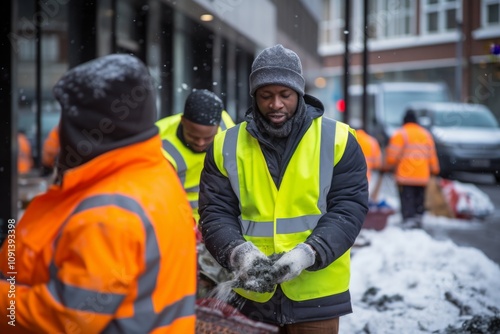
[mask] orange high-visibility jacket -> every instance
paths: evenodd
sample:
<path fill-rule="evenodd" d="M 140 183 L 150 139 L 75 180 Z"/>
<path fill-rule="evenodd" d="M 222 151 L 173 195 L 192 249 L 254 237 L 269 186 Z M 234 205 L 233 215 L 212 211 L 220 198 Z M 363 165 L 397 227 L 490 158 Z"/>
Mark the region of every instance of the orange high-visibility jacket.
<path fill-rule="evenodd" d="M 54 167 L 56 157 L 59 153 L 60 148 L 59 137 L 59 127 L 58 125 L 52 128 L 44 142 L 42 152 L 42 165 L 49 167 Z"/>
<path fill-rule="evenodd" d="M 356 135 L 366 160 L 367 166 L 367 178 L 370 182 L 371 174 L 372 169 L 380 169 L 382 165 L 382 157 L 381 150 L 380 146 L 378 142 L 375 138 L 371 136 L 362 129 L 356 129 Z"/>
<path fill-rule="evenodd" d="M 434 141 L 431 135 L 426 129 L 415 123 L 406 123 L 392 136 L 386 149 L 386 169 L 391 169 L 395 168 L 395 174 L 396 182 L 401 185 L 406 185 L 425 186 L 428 182 L 431 174 L 437 175 L 440 169 L 435 147 Z"/>
<path fill-rule="evenodd" d="M 1 310 L 0 333 L 195 333 L 196 258 L 194 221 L 184 192 L 175 172 L 162 155 L 160 137 L 156 136 L 145 141 L 107 152 L 78 167 L 65 171 L 61 186 L 53 185 L 46 193 L 35 198 L 13 232 L 9 234 L 0 251 L 0 267 L 2 275 L 15 280 L 14 291 L 9 280 L 0 279 L 0 306 Z M 10 314 L 5 314 L 12 302 L 15 306 L 15 327 L 8 324 Z"/>
<path fill-rule="evenodd" d="M 29 141 L 26 136 L 22 133 L 18 133 L 17 139 L 18 141 L 18 174 L 24 174 L 29 172 L 33 166 L 33 160 L 32 156 L 31 145 Z"/>

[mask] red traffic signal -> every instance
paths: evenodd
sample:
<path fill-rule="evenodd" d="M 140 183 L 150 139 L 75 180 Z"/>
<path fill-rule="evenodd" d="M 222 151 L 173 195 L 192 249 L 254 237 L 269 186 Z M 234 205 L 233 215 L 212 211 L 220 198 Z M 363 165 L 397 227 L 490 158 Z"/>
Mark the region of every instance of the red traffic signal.
<path fill-rule="evenodd" d="M 336 103 L 336 107 L 339 112 L 344 112 L 345 110 L 345 100 L 343 99 L 338 99 Z"/>

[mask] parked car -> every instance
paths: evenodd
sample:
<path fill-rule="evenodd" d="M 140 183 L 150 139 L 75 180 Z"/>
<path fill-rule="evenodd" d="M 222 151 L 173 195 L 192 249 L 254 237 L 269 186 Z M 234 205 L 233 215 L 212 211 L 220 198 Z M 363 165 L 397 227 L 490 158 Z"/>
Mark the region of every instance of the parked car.
<path fill-rule="evenodd" d="M 494 115 L 486 106 L 479 104 L 455 103 L 451 102 L 445 103 L 413 102 L 406 106 L 415 110 L 419 123 L 430 130 L 434 138 L 441 169 L 441 176 L 448 178 L 453 171 L 460 171 L 482 173 L 493 173 L 497 183 L 500 183 L 500 126 Z"/>

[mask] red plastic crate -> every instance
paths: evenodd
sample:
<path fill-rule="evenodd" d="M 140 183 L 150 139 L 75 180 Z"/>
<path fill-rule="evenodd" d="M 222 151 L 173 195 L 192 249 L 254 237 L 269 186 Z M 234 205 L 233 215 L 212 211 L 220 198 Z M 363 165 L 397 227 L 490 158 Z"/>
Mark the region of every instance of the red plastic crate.
<path fill-rule="evenodd" d="M 391 209 L 378 209 L 374 210 L 369 210 L 366 216 L 363 226 L 366 229 L 381 230 L 385 228 L 387 224 L 388 217 L 394 213 L 395 211 Z"/>

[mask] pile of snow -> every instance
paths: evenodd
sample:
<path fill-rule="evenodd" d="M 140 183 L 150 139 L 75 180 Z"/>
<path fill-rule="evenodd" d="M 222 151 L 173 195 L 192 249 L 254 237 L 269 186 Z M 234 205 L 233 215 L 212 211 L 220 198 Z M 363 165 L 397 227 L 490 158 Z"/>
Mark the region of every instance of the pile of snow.
<path fill-rule="evenodd" d="M 488 195 L 472 183 L 467 183 L 455 180 L 442 179 L 438 179 L 442 194 L 455 216 L 460 219 L 472 219 L 477 218 L 482 219 L 493 214 L 495 210 L 494 205 Z M 398 190 L 392 174 L 386 174 L 380 175 L 374 171 L 374 181 L 370 183 L 370 192 L 374 191 L 375 184 L 379 181 L 379 177 L 382 177 L 378 199 L 387 203 L 389 206 L 397 211 L 400 209 L 400 202 Z"/>
<path fill-rule="evenodd" d="M 500 333 L 500 266 L 488 258 L 478 249 L 466 247 L 459 247 L 450 240 L 436 240 L 423 230 L 407 230 L 401 229 L 402 218 L 399 211 L 400 207 L 398 192 L 393 179 L 390 175 L 385 175 L 382 181 L 379 198 L 389 204 L 397 212 L 388 219 L 387 227 L 381 231 L 363 229 L 358 239 L 360 245 L 369 245 L 353 249 L 351 268 L 351 292 L 354 313 L 340 318 L 340 334 L 400 334 L 435 333 L 439 334 Z M 479 228 L 481 224 L 479 220 L 453 219 L 425 214 L 423 218 L 424 227 L 444 227 L 470 229 Z M 493 211 L 490 199 L 475 186 L 454 181 L 453 185 L 457 188 L 473 195 L 475 210 L 483 209 L 489 214 Z"/>
<path fill-rule="evenodd" d="M 493 204 L 489 197 L 476 186 L 470 183 L 465 183 L 454 180 L 441 180 L 442 191 L 444 196 L 457 217 L 472 218 L 483 218 L 493 214 L 495 209 Z"/>
<path fill-rule="evenodd" d="M 360 237 L 370 245 L 353 250 L 351 269 L 351 291 L 354 313 L 341 318 L 340 334 L 373 333 L 389 334 L 394 333 L 469 333 L 468 331 L 450 331 L 462 327 L 464 322 L 477 323 L 495 322 L 495 328 L 500 329 L 500 266 L 493 262 L 477 249 L 457 246 L 451 241 L 436 241 L 423 230 L 404 230 L 390 224 L 383 231 L 362 230 Z M 472 331 L 471 333 L 490 333 L 487 331 Z"/>

